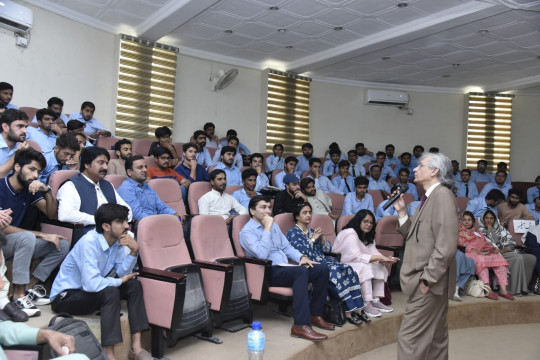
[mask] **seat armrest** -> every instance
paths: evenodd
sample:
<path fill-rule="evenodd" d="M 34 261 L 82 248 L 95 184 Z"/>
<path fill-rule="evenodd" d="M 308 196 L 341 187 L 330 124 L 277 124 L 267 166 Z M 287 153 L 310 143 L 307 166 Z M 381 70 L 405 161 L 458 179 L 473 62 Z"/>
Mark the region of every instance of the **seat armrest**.
<path fill-rule="evenodd" d="M 381 249 L 390 251 L 394 251 L 394 252 L 398 251 L 404 247 L 398 246 L 392 246 L 378 245 L 377 243 L 376 247 L 377 249 Z"/>
<path fill-rule="evenodd" d="M 202 268 L 211 270 L 224 271 L 232 271 L 233 269 L 233 265 L 223 264 L 206 261 L 198 260 L 194 260 L 192 263 Z"/>
<path fill-rule="evenodd" d="M 270 266 L 272 265 L 272 261 L 270 260 L 266 260 L 260 259 L 250 258 L 243 256 L 237 256 L 246 262 L 247 263 L 255 264 L 257 265 Z"/>
<path fill-rule="evenodd" d="M 62 227 L 73 229 L 78 228 L 82 228 L 85 226 L 82 224 L 75 224 L 67 222 L 63 222 L 58 220 L 52 220 L 44 216 L 40 218 L 40 222 L 61 227 Z"/>
<path fill-rule="evenodd" d="M 144 267 L 139 271 L 139 276 L 157 280 L 169 282 L 178 283 L 186 279 L 186 275 L 184 274 L 156 269 Z"/>

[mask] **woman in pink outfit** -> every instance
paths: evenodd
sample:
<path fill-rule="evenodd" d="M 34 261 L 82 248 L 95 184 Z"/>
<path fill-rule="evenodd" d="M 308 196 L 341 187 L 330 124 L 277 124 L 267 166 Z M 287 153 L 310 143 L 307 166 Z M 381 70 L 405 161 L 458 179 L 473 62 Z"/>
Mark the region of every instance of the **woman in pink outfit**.
<path fill-rule="evenodd" d="M 388 272 L 384 264 L 389 263 L 393 264 L 399 260 L 398 258 L 384 256 L 377 250 L 374 242 L 375 234 L 375 218 L 372 212 L 363 208 L 354 217 L 343 229 L 338 235 L 333 245 L 333 251 L 341 254 L 341 262 L 349 265 L 354 269 L 357 274 L 361 284 L 361 291 L 365 305 L 364 310 L 370 317 L 377 317 L 381 316 L 381 312 L 392 312 L 392 308 L 381 303 L 379 299 L 384 296 L 384 282 L 387 280 Z"/>
<path fill-rule="evenodd" d="M 476 273 L 481 281 L 485 284 L 489 286 L 489 269 L 493 269 L 500 287 L 499 295 L 505 298 L 514 299 L 507 291 L 508 279 L 507 275 L 508 271 L 508 263 L 500 253 L 497 248 L 487 241 L 482 233 L 476 226 L 473 213 L 467 211 L 463 213 L 459 227 L 459 236 L 458 245 L 465 248 L 465 255 L 474 261 L 476 268 Z M 490 292 L 486 297 L 493 300 L 499 299 L 494 292 Z"/>

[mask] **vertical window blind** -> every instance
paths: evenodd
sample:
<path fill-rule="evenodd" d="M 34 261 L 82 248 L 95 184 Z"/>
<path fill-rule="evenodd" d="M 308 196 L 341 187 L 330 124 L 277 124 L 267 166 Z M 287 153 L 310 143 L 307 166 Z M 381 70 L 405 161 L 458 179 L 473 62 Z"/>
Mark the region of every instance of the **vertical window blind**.
<path fill-rule="evenodd" d="M 274 70 L 268 70 L 267 117 L 266 151 L 272 153 L 273 146 L 277 143 L 283 144 L 286 154 L 290 154 L 301 153 L 301 145 L 309 141 L 310 96 L 310 78 L 303 77 Z"/>
<path fill-rule="evenodd" d="M 122 35 L 120 50 L 118 88 L 115 137 L 132 138 L 154 138 L 154 132 L 157 127 L 166 126 L 172 129 L 174 112 L 175 87 L 177 56 L 177 48 L 163 45 L 140 39 Z"/>
<path fill-rule="evenodd" d="M 466 166 L 470 169 L 476 169 L 477 161 L 483 159 L 488 160 L 488 166 L 487 171 L 492 172 L 496 171 L 498 162 L 505 161 L 510 169 L 511 121 L 512 123 L 512 102 L 515 95 L 498 94 L 468 93 L 468 116 Z"/>

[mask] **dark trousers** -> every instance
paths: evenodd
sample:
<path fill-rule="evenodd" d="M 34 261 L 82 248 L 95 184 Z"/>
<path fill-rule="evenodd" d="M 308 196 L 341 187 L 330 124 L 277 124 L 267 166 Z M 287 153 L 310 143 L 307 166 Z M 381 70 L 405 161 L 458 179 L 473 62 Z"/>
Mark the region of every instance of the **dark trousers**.
<path fill-rule="evenodd" d="M 311 315 L 316 316 L 323 316 L 324 304 L 327 294 L 327 289 L 329 278 L 329 271 L 327 266 L 323 264 L 319 264 L 312 267 L 298 266 L 285 267 L 279 266 L 272 266 L 271 275 L 270 286 L 283 287 L 292 287 L 293 293 L 294 325 L 306 325 L 311 323 Z M 308 283 L 312 282 L 312 296 L 310 301 L 308 293 Z"/>
<path fill-rule="evenodd" d="M 90 314 L 96 311 L 101 311 L 101 343 L 103 347 L 110 346 L 118 343 L 122 343 L 122 339 L 120 319 L 120 300 L 127 300 L 129 325 L 131 333 L 141 332 L 149 327 L 143 298 L 142 285 L 137 279 L 131 279 L 118 288 L 109 286 L 98 292 L 88 292 L 80 290 L 67 290 L 65 296 L 57 295 L 51 305 L 54 312 L 58 313 L 63 312 L 73 315 L 85 315 Z"/>

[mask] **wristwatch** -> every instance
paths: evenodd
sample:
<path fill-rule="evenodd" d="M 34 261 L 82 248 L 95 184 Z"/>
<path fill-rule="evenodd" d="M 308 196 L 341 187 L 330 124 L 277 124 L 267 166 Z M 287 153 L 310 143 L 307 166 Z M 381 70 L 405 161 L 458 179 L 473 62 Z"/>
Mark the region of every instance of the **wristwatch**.
<path fill-rule="evenodd" d="M 50 185 L 47 185 L 48 189 L 45 191 L 41 193 L 46 194 L 52 191 L 52 187 L 51 189 Z"/>

